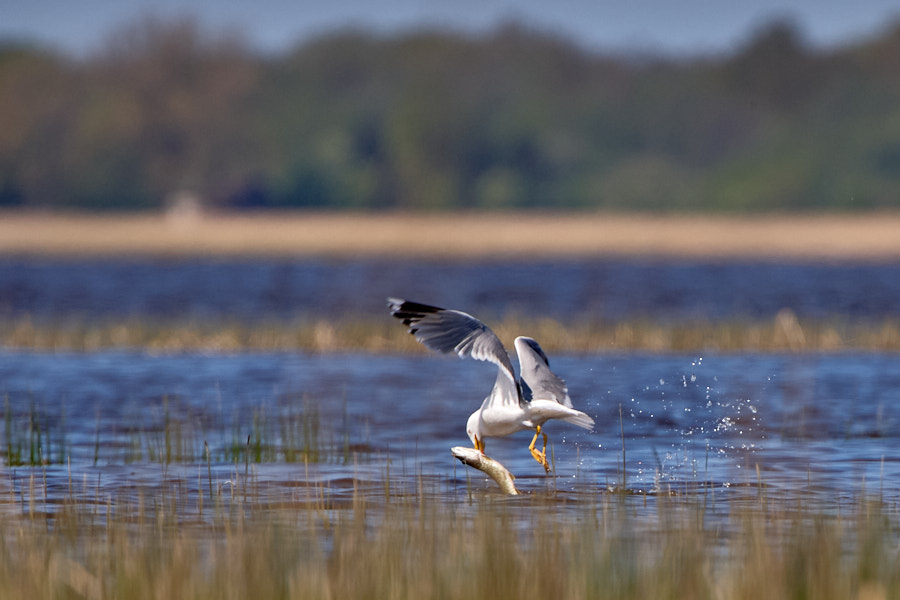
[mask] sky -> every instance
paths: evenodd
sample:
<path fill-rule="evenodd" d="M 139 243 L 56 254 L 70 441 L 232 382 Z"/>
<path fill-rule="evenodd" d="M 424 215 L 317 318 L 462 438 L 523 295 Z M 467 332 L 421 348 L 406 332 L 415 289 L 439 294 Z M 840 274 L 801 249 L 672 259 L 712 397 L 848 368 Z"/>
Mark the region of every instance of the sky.
<path fill-rule="evenodd" d="M 562 36 L 595 50 L 685 55 L 726 51 L 747 40 L 757 29 L 778 18 L 795 22 L 808 41 L 817 46 L 839 45 L 879 33 L 900 19 L 900 7 L 896 0 L 671 0 L 243 0 L 0 0 L 0 40 L 27 40 L 80 56 L 99 50 L 113 31 L 149 15 L 167 18 L 193 17 L 209 31 L 237 31 L 254 49 L 277 53 L 327 31 L 354 26 L 388 34 L 429 26 L 479 33 L 511 20 Z"/>

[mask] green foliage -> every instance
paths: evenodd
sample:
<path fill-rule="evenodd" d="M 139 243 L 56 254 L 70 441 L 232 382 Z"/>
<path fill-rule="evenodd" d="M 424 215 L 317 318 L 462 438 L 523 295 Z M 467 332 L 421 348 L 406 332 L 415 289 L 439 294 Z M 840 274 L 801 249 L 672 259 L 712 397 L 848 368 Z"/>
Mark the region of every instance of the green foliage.
<path fill-rule="evenodd" d="M 103 51 L 78 63 L 34 47 L 0 46 L 0 206 L 107 208 L 161 207 L 180 190 L 197 193 L 210 205 L 234 208 L 278 207 L 447 209 L 559 208 L 647 210 L 733 210 L 897 208 L 900 190 L 900 25 L 877 38 L 833 50 L 811 49 L 790 23 L 775 22 L 730 54 L 675 60 L 616 56 L 590 52 L 553 36 L 511 25 L 477 37 L 429 30 L 384 38 L 358 31 L 335 32 L 278 56 L 258 56 L 233 37 L 206 34 L 192 22 L 146 19 L 113 35 Z"/>

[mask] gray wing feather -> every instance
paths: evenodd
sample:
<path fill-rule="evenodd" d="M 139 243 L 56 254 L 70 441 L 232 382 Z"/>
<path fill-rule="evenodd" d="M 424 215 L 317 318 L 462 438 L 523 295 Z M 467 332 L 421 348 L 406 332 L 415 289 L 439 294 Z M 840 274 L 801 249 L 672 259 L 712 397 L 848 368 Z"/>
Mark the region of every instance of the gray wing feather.
<path fill-rule="evenodd" d="M 461 358 L 470 357 L 477 360 L 488 361 L 498 365 L 503 373 L 515 384 L 515 374 L 509 356 L 499 339 L 484 323 L 466 313 L 394 298 L 388 298 L 388 305 L 393 316 L 403 321 L 417 340 L 430 349 L 442 353 L 456 352 Z"/>
<path fill-rule="evenodd" d="M 565 382 L 550 370 L 547 356 L 535 340 L 525 337 L 518 337 L 515 341 L 515 347 L 519 358 L 523 397 L 528 401 L 535 399 L 553 400 L 572 409 L 572 405 Z"/>

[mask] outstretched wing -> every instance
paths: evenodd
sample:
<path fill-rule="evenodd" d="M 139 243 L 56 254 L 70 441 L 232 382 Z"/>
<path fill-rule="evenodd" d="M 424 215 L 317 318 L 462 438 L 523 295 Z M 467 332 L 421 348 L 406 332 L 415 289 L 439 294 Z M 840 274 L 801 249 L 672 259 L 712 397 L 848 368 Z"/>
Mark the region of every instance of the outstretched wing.
<path fill-rule="evenodd" d="M 519 358 L 522 394 L 527 402 L 536 399 L 556 401 L 567 407 L 572 408 L 572 403 L 569 397 L 565 382 L 550 370 L 548 358 L 539 345 L 534 339 L 526 337 L 518 337 L 515 341 L 515 347 Z"/>
<path fill-rule="evenodd" d="M 507 352 L 497 336 L 482 322 L 467 313 L 394 298 L 388 298 L 388 305 L 393 316 L 403 321 L 417 340 L 432 350 L 444 353 L 455 352 L 462 358 L 470 357 L 477 360 L 487 361 L 497 364 L 502 373 L 515 383 L 516 379 L 512 364 Z"/>

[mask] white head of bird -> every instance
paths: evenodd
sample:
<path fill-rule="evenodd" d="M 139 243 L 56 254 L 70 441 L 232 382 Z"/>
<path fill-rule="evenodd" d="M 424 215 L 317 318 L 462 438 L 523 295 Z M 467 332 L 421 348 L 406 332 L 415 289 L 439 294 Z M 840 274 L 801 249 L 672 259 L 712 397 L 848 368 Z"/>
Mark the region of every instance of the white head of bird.
<path fill-rule="evenodd" d="M 484 451 L 484 439 L 481 433 L 481 410 L 479 409 L 470 415 L 467 422 L 466 431 L 475 448 L 481 451 Z"/>

